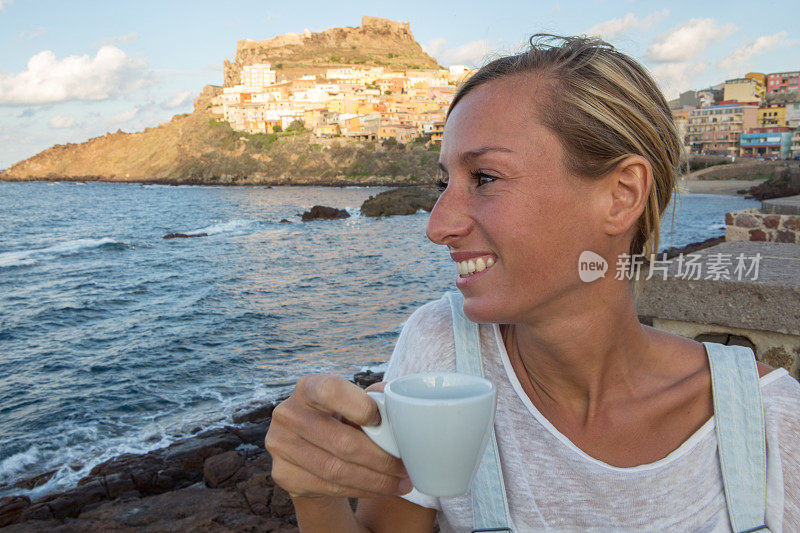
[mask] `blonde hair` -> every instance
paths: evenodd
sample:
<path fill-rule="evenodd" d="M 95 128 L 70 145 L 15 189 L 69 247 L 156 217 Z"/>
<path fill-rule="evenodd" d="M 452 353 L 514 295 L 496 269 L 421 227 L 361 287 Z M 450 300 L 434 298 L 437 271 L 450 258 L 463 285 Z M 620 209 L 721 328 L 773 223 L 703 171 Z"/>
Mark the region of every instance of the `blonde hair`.
<path fill-rule="evenodd" d="M 601 177 L 614 169 L 619 162 L 631 155 L 640 155 L 650 163 L 653 173 L 653 185 L 630 246 L 631 255 L 643 253 L 648 257 L 658 250 L 660 218 L 675 191 L 676 177 L 682 156 L 682 146 L 667 103 L 655 82 L 640 64 L 602 40 L 582 36 L 572 37 L 538 34 L 530 38 L 530 48 L 521 53 L 496 59 L 485 65 L 460 86 L 448 110 L 448 115 L 465 95 L 482 84 L 514 75 L 528 73 L 539 75 L 550 82 L 546 86 L 546 96 L 540 100 L 542 121 L 559 139 L 565 150 L 565 167 L 574 174 L 586 177 Z"/>

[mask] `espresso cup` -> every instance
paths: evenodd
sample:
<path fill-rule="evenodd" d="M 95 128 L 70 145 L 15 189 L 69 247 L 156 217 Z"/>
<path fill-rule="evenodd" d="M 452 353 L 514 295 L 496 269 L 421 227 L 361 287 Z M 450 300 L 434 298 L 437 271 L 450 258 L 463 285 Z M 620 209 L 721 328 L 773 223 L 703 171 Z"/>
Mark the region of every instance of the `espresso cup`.
<path fill-rule="evenodd" d="M 488 380 L 473 375 L 448 373 L 430 373 L 405 376 L 393 380 L 386 385 L 383 393 L 375 392 L 367 393 L 376 401 L 382 421 L 378 426 L 362 427 L 363 431 L 381 448 L 402 460 L 416 489 L 425 494 L 438 497 L 456 496 L 468 492 L 491 434 L 496 404 L 496 387 Z"/>

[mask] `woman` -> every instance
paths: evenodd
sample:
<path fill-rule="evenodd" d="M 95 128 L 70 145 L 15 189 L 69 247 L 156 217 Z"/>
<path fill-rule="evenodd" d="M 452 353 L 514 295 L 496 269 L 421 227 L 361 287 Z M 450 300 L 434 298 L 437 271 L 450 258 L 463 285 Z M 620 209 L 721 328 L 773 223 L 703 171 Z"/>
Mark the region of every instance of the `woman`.
<path fill-rule="evenodd" d="M 585 38 L 546 38 L 532 39 L 529 51 L 490 62 L 460 88 L 448 112 L 440 161 L 444 190 L 430 217 L 427 234 L 433 242 L 447 246 L 458 273 L 455 284 L 464 296 L 463 312 L 480 327 L 484 372 L 499 388 L 495 427 L 513 530 L 722 531 L 730 529 L 716 446 L 709 364 L 704 345 L 639 324 L 628 275 L 613 275 L 620 256 L 656 251 L 660 216 L 672 197 L 681 147 L 665 100 L 641 65 L 602 42 Z M 265 444 L 273 457 L 273 478 L 291 493 L 303 531 L 429 531 L 437 514 L 442 530 L 471 531 L 472 519 L 469 496 L 437 499 L 412 491 L 401 462 L 378 449 L 356 426 L 378 423 L 377 408 L 365 393 L 340 377 L 317 375 L 300 379 L 292 397 L 276 408 Z M 767 525 L 773 531 L 800 531 L 800 425 L 797 421 L 800 385 L 784 372 L 758 364 L 767 430 Z M 419 308 L 405 324 L 387 372 L 387 380 L 408 373 L 455 370 L 451 313 L 444 299 Z M 584 250 L 600 255 L 609 263 L 608 275 L 591 282 L 580 281 L 577 264 Z M 361 497 L 355 515 L 344 497 Z"/>

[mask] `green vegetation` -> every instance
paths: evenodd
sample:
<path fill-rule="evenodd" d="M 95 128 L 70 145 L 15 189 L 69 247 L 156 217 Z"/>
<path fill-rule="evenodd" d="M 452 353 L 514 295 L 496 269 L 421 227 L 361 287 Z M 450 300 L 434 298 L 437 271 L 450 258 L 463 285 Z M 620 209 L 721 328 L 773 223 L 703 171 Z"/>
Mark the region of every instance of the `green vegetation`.
<path fill-rule="evenodd" d="M 729 164 L 731 161 L 724 157 L 715 158 L 707 157 L 701 158 L 690 158 L 689 163 L 689 171 L 692 172 L 719 165 Z"/>
<path fill-rule="evenodd" d="M 272 129 L 273 131 L 273 133 L 280 133 L 283 131 L 280 125 L 279 124 L 275 124 Z"/>
<path fill-rule="evenodd" d="M 293 121 L 284 131 L 252 134 L 234 131 L 226 121 L 209 120 L 207 128 L 200 137 L 204 149 L 187 151 L 181 158 L 175 176 L 181 179 L 214 184 L 245 184 L 274 182 L 281 177 L 285 179 L 334 181 L 342 178 L 357 183 L 376 178 L 385 178 L 401 182 L 420 182 L 434 179 L 438 158 L 437 147 L 426 147 L 427 138 L 408 144 L 402 144 L 393 139 L 372 142 L 337 139 L 323 143 L 316 143 L 302 120 Z"/>
<path fill-rule="evenodd" d="M 306 131 L 305 126 L 303 120 L 296 119 L 291 122 L 287 127 L 286 132 L 302 132 Z"/>
<path fill-rule="evenodd" d="M 340 57 L 335 55 L 331 55 L 329 59 L 330 59 L 331 62 L 335 63 L 339 63 L 341 62 L 341 58 Z"/>

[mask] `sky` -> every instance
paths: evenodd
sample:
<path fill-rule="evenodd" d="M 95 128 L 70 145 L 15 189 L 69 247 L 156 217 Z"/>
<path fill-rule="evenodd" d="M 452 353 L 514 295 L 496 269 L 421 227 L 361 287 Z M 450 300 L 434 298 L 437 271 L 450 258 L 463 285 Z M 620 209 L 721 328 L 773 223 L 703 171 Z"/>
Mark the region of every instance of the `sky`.
<path fill-rule="evenodd" d="M 387 5 L 374 1 L 243 2 L 236 0 L 190 1 L 0 0 L 0 171 L 55 144 L 82 142 L 110 131 L 136 132 L 169 120 L 174 114 L 191 112 L 193 99 L 206 84 L 222 85 L 224 59 L 234 60 L 238 39 L 262 40 L 289 32 L 322 31 L 329 28 L 360 25 L 362 14 L 408 22 L 418 43 L 443 66 L 458 64 L 478 66 L 493 54 L 517 51 L 532 33 L 597 34 L 643 63 L 652 73 L 669 99 L 688 89 L 700 89 L 752 71 L 767 73 L 800 69 L 800 2 L 794 0 L 751 2 L 712 2 L 621 0 L 554 1 L 518 0 L 439 2 L 408 0 Z"/>

